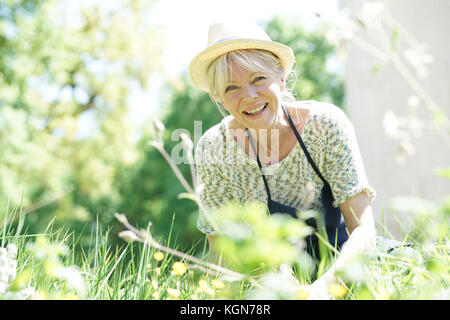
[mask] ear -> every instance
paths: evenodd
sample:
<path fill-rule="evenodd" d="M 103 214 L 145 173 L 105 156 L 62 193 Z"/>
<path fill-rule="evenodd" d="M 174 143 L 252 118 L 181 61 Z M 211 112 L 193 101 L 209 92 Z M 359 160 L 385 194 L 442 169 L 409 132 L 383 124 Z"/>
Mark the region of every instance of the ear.
<path fill-rule="evenodd" d="M 285 88 L 285 84 L 286 84 L 285 78 L 281 78 L 280 87 L 280 88 L 282 92 Z"/>

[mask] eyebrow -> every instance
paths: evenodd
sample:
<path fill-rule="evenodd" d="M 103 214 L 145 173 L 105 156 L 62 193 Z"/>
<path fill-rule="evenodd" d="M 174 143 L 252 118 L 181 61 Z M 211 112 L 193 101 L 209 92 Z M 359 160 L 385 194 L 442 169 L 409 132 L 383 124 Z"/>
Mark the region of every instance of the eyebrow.
<path fill-rule="evenodd" d="M 249 75 L 249 78 L 251 78 L 255 75 L 257 74 L 264 73 L 261 71 L 257 71 L 252 73 Z M 227 84 L 233 84 L 237 82 L 230 79 L 228 79 Z"/>

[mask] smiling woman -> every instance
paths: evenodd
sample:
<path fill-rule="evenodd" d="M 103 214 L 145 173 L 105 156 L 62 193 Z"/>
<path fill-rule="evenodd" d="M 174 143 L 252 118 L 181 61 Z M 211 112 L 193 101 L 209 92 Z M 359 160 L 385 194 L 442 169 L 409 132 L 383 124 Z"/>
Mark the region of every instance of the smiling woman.
<path fill-rule="evenodd" d="M 297 219 L 298 210 L 312 210 L 322 212 L 329 243 L 342 252 L 335 264 L 340 266 L 344 265 L 345 257 L 373 250 L 375 246 L 375 231 L 370 204 L 376 193 L 368 184 L 353 127 L 343 111 L 334 105 L 312 101 L 296 101 L 286 88 L 286 79 L 292 69 L 295 59 L 291 48 L 273 41 L 263 30 L 256 26 L 215 24 L 210 27 L 208 48 L 199 53 L 192 61 L 189 68 L 191 80 L 200 89 L 208 92 L 215 103 L 229 113 L 221 122 L 207 131 L 198 142 L 195 153 L 198 177 L 198 182 L 204 185 L 199 194 L 200 206 L 199 229 L 207 234 L 212 249 L 218 231 L 214 226 L 215 211 L 231 201 L 246 203 L 255 201 L 266 203 L 269 214 L 287 214 Z M 306 239 L 306 251 L 320 261 L 319 241 L 315 234 Z M 334 268 L 333 267 L 313 285 L 326 291 L 326 282 L 333 278 Z M 318 221 L 310 219 L 305 222 L 317 230 Z"/>
<path fill-rule="evenodd" d="M 224 109 L 234 116 L 239 123 L 248 124 L 248 127 L 256 127 L 270 129 L 277 123 L 277 117 L 280 116 L 278 106 L 280 102 L 281 93 L 285 87 L 285 80 L 286 76 L 285 72 L 281 67 L 278 58 L 268 51 L 262 50 L 253 50 L 238 50 L 227 53 L 220 57 L 211 64 L 208 72 L 210 81 L 212 84 L 211 96 L 217 105 L 223 104 Z"/>

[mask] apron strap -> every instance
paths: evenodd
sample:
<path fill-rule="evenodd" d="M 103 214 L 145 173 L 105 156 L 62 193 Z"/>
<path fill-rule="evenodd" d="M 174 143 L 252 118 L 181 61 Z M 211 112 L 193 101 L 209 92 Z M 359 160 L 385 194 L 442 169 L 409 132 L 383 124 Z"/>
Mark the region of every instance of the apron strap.
<path fill-rule="evenodd" d="M 282 103 L 281 106 L 287 117 L 291 127 L 297 139 L 301 146 L 308 161 L 311 165 L 316 173 L 323 182 L 325 186 L 331 189 L 328 183 L 322 175 L 313 160 L 298 132 L 285 106 Z M 263 172 L 261 163 L 259 159 L 258 154 L 250 134 L 248 128 L 246 128 L 247 134 L 249 138 L 250 144 L 256 156 L 256 158 L 264 183 L 268 198 L 269 209 L 272 199 L 271 201 L 271 196 L 269 187 L 265 176 Z"/>
<path fill-rule="evenodd" d="M 283 104 L 281 105 L 289 121 L 291 127 L 306 156 L 308 160 L 308 161 L 311 165 L 316 173 L 320 178 L 323 182 L 324 184 L 328 184 L 328 183 L 324 178 L 315 164 L 307 149 L 296 128 L 287 110 Z"/>
<path fill-rule="evenodd" d="M 272 202 L 271 197 L 270 190 L 265 176 L 262 170 L 262 166 L 260 161 L 258 155 L 257 151 L 255 147 L 249 131 L 248 128 L 246 128 L 247 134 L 249 138 L 250 143 L 254 153 L 255 153 L 257 162 L 263 179 L 267 194 L 268 198 L 268 206 L 270 209 L 271 200 Z"/>

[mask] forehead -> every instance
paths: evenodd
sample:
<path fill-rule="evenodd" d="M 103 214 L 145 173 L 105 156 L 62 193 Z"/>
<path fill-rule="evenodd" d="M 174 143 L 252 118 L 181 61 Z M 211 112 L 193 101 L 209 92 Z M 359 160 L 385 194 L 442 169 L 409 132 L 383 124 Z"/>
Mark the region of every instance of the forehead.
<path fill-rule="evenodd" d="M 228 65 L 226 81 L 229 82 L 235 82 L 241 80 L 245 80 L 252 77 L 254 75 L 258 73 L 267 72 L 267 70 L 256 68 L 251 68 L 245 67 L 240 64 L 236 62 L 234 62 L 229 65 Z"/>

